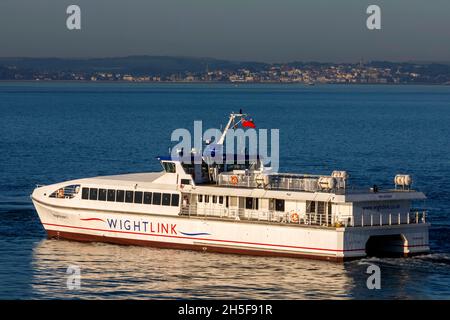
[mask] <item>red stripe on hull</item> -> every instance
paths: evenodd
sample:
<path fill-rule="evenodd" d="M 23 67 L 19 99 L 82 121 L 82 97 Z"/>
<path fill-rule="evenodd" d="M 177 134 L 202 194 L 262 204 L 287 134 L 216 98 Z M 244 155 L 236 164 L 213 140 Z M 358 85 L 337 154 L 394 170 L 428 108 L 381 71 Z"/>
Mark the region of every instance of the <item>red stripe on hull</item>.
<path fill-rule="evenodd" d="M 147 246 L 151 247 L 200 251 L 220 253 L 237 254 L 261 256 L 271 256 L 315 259 L 339 262 L 345 261 L 343 257 L 330 256 L 298 253 L 290 253 L 284 252 L 235 248 L 207 245 L 183 244 L 157 241 L 132 239 L 92 235 L 88 234 L 51 230 L 47 230 L 48 238 L 72 240 L 86 242 L 102 242 L 123 245 L 130 245 Z M 358 259 L 358 257 L 353 257 L 351 258 L 345 258 L 345 260 Z"/>

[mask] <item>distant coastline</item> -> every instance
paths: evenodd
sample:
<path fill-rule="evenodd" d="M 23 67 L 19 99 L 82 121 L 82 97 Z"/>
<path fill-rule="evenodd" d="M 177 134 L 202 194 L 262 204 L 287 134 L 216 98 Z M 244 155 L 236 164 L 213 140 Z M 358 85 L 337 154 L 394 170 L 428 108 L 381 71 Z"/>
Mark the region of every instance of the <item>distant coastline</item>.
<path fill-rule="evenodd" d="M 167 57 L 151 56 L 131 56 L 118 58 L 72 59 L 48 58 L 0 58 L 0 81 L 63 81 L 86 82 L 103 82 L 110 83 L 117 82 L 140 83 L 231 83 L 235 84 L 250 83 L 293 83 L 309 85 L 322 84 L 419 84 L 423 85 L 434 84 L 450 85 L 450 64 L 440 63 L 423 63 L 378 61 L 350 63 L 291 62 L 287 63 L 238 62 L 206 58 Z"/>
<path fill-rule="evenodd" d="M 311 85 L 303 83 L 285 82 L 253 82 L 237 83 L 222 81 L 193 81 L 189 82 L 185 81 L 161 81 L 157 82 L 153 81 L 143 81 L 137 82 L 121 80 L 113 81 L 101 81 L 79 80 L 4 80 L 0 79 L 0 84 L 5 83 L 57 83 L 102 84 L 165 84 L 169 85 L 182 84 L 219 84 L 236 86 L 255 85 L 272 85 L 289 86 L 298 85 L 308 87 L 312 86 Z M 313 86 L 335 85 L 342 86 L 349 86 L 353 85 L 358 86 L 369 86 L 374 85 L 383 86 L 450 86 L 450 83 L 423 83 L 415 82 L 413 83 L 319 83 L 312 85 Z"/>

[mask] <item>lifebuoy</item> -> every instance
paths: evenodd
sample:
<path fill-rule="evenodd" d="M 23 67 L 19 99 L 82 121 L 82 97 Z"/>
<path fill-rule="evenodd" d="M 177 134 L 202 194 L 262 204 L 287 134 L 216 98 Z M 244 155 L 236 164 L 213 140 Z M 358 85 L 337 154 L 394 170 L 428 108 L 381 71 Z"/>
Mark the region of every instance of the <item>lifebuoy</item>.
<path fill-rule="evenodd" d="M 291 222 L 294 223 L 298 223 L 299 221 L 299 216 L 298 214 L 294 212 L 294 213 L 291 214 Z"/>
<path fill-rule="evenodd" d="M 231 183 L 233 184 L 237 184 L 238 182 L 238 177 L 236 176 L 232 176 L 231 179 Z"/>

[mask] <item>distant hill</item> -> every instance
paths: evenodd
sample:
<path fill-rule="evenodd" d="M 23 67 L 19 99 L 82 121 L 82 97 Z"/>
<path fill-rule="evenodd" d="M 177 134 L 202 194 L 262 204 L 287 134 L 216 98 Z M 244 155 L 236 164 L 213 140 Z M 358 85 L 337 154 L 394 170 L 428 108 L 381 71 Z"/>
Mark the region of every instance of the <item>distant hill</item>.
<path fill-rule="evenodd" d="M 60 58 L 0 58 L 0 66 L 7 67 L 13 66 L 19 69 L 25 69 L 40 72 L 100 72 L 104 71 L 120 73 L 131 73 L 136 75 L 153 74 L 167 75 L 180 72 L 204 72 L 208 69 L 213 70 L 217 69 L 229 71 L 234 71 L 244 67 L 252 71 L 261 69 L 267 67 L 267 64 L 255 62 L 238 62 L 206 58 L 177 57 L 161 56 L 127 56 L 129 57 L 105 58 L 70 59 Z"/>

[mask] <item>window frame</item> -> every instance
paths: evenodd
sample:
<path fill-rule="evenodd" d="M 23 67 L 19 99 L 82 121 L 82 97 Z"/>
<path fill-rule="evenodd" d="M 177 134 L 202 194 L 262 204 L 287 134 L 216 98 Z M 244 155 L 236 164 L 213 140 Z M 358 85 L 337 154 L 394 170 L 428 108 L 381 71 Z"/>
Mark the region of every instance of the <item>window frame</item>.
<path fill-rule="evenodd" d="M 107 199 L 105 199 L 109 202 L 115 202 L 116 200 L 116 190 L 114 189 L 107 189 Z M 111 195 L 112 193 L 112 197 Z"/>
<path fill-rule="evenodd" d="M 107 197 L 107 189 L 101 188 L 99 188 L 98 191 L 98 201 L 106 201 Z"/>
<path fill-rule="evenodd" d="M 126 190 L 125 193 L 125 203 L 133 203 L 134 201 L 134 191 L 130 190 Z M 131 200 L 129 197 L 130 193 L 131 195 Z"/>
<path fill-rule="evenodd" d="M 153 192 L 152 200 L 152 204 L 155 205 L 161 205 L 162 197 L 162 193 L 158 192 Z M 157 203 L 156 199 L 159 199 L 159 203 Z"/>
<path fill-rule="evenodd" d="M 84 200 L 89 200 L 90 190 L 89 192 L 90 188 L 88 187 L 83 187 L 82 190 L 81 195 L 81 199 Z M 87 193 L 84 192 L 87 191 Z"/>
<path fill-rule="evenodd" d="M 89 200 L 98 200 L 98 188 L 89 188 Z M 95 197 L 92 195 L 95 194 Z"/>
<path fill-rule="evenodd" d="M 171 204 L 171 194 L 169 193 L 162 193 L 161 204 L 161 205 L 166 206 L 170 206 Z"/>
<path fill-rule="evenodd" d="M 124 203 L 125 201 L 125 190 L 116 190 L 116 202 L 119 202 Z"/>
<path fill-rule="evenodd" d="M 143 199 L 143 204 L 148 204 L 146 205 L 150 204 L 151 206 L 152 202 L 152 192 L 144 192 Z M 149 199 L 147 203 L 146 199 Z"/>
<path fill-rule="evenodd" d="M 142 204 L 143 202 L 143 191 L 135 191 L 134 194 L 134 201 L 132 201 L 136 204 Z M 136 201 L 139 200 L 140 197 L 140 201 Z"/>

